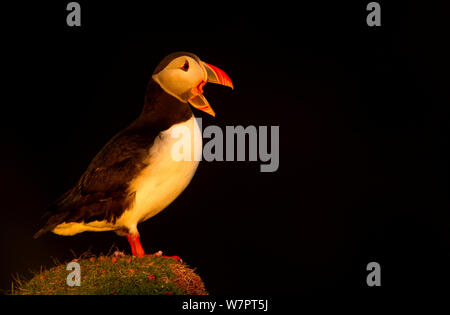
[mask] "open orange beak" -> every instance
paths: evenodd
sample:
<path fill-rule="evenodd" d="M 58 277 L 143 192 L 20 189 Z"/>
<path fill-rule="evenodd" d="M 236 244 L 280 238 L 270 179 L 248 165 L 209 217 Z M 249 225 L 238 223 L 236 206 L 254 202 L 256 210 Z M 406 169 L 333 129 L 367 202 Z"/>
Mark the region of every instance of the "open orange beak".
<path fill-rule="evenodd" d="M 189 102 L 192 106 L 209 114 L 215 117 L 215 113 L 206 99 L 203 95 L 203 87 L 206 83 L 205 81 L 201 81 L 198 86 L 192 89 L 192 96 Z M 212 65 L 202 62 L 203 65 L 207 73 L 207 82 L 218 84 L 230 87 L 234 89 L 232 82 L 228 75 L 222 70 Z"/>
<path fill-rule="evenodd" d="M 212 65 L 202 62 L 207 72 L 208 77 L 207 81 L 211 83 L 221 84 L 222 85 L 230 87 L 234 90 L 234 87 L 231 80 L 227 74 L 222 70 Z"/>

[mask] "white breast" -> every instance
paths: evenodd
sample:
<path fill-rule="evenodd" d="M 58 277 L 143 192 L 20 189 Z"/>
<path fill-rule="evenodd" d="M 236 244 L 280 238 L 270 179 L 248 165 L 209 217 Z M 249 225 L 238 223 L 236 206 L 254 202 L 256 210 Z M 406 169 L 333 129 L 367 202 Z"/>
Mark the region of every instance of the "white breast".
<path fill-rule="evenodd" d="M 139 223 L 155 215 L 169 205 L 187 187 L 196 171 L 202 152 L 202 139 L 198 124 L 194 116 L 188 121 L 175 125 L 160 134 L 156 139 L 150 150 L 149 155 L 148 166 L 130 183 L 129 192 L 136 192 L 134 205 L 123 214 L 118 220 L 117 225 L 121 225 L 133 229 Z M 190 157 L 187 162 L 186 160 L 179 161 L 175 160 L 172 152 L 174 145 L 180 146 L 181 141 L 181 146 L 190 150 Z M 183 137 L 173 138 L 173 131 L 180 128 L 187 127 L 190 137 L 186 133 Z"/>

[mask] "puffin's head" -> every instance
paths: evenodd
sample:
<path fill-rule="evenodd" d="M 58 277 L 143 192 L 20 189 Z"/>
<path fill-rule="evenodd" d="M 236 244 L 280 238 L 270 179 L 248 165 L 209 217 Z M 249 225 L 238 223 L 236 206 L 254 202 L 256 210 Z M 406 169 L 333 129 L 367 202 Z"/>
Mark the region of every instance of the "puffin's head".
<path fill-rule="evenodd" d="M 215 113 L 203 95 L 203 86 L 208 82 L 224 85 L 233 88 L 233 84 L 228 76 L 225 72 L 218 68 L 201 61 L 196 55 L 185 52 L 176 52 L 165 57 L 156 68 L 152 76 L 153 80 L 167 93 L 185 103 L 189 102 L 192 106 L 209 114 L 215 117 Z"/>

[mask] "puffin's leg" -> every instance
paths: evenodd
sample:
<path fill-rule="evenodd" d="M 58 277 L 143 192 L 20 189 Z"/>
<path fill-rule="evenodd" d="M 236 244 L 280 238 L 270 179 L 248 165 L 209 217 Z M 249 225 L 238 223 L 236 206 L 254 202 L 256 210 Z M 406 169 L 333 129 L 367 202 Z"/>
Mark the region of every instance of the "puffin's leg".
<path fill-rule="evenodd" d="M 140 240 L 139 234 L 138 234 L 131 237 L 135 239 L 134 240 L 135 250 L 136 256 L 140 258 L 145 256 L 145 252 L 141 245 Z"/>
<path fill-rule="evenodd" d="M 134 244 L 132 235 L 131 234 L 127 234 L 126 236 L 129 242 L 131 249 L 133 257 L 134 256 L 136 256 L 135 244 Z"/>
<path fill-rule="evenodd" d="M 127 234 L 127 238 L 130 244 L 133 256 L 142 257 L 146 256 L 145 255 L 145 251 L 144 251 L 140 242 L 139 234 Z"/>

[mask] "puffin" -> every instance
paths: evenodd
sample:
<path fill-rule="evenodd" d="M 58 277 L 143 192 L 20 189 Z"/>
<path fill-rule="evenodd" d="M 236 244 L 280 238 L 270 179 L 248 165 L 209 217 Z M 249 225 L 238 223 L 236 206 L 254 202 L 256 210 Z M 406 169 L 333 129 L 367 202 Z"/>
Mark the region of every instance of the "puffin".
<path fill-rule="evenodd" d="M 139 116 L 127 127 L 111 138 L 90 163 L 75 185 L 47 207 L 43 217 L 45 224 L 33 237 L 37 238 L 49 232 L 64 236 L 70 236 L 87 231 L 113 231 L 119 235 L 127 237 L 133 256 L 142 257 L 146 255 L 140 241 L 140 236 L 137 225 L 156 215 L 174 201 L 189 184 L 197 169 L 202 153 L 202 136 L 190 106 L 215 117 L 215 113 L 203 94 L 203 88 L 207 82 L 223 85 L 233 89 L 233 83 L 227 74 L 219 68 L 202 61 L 194 54 L 186 52 L 175 52 L 165 57 L 156 67 L 147 86 L 142 110 Z M 174 159 L 172 149 L 175 143 L 181 140 L 173 136 L 173 130 L 179 126 L 190 132 L 190 137 L 184 137 L 188 143 L 184 143 L 191 155 L 188 159 Z"/>

